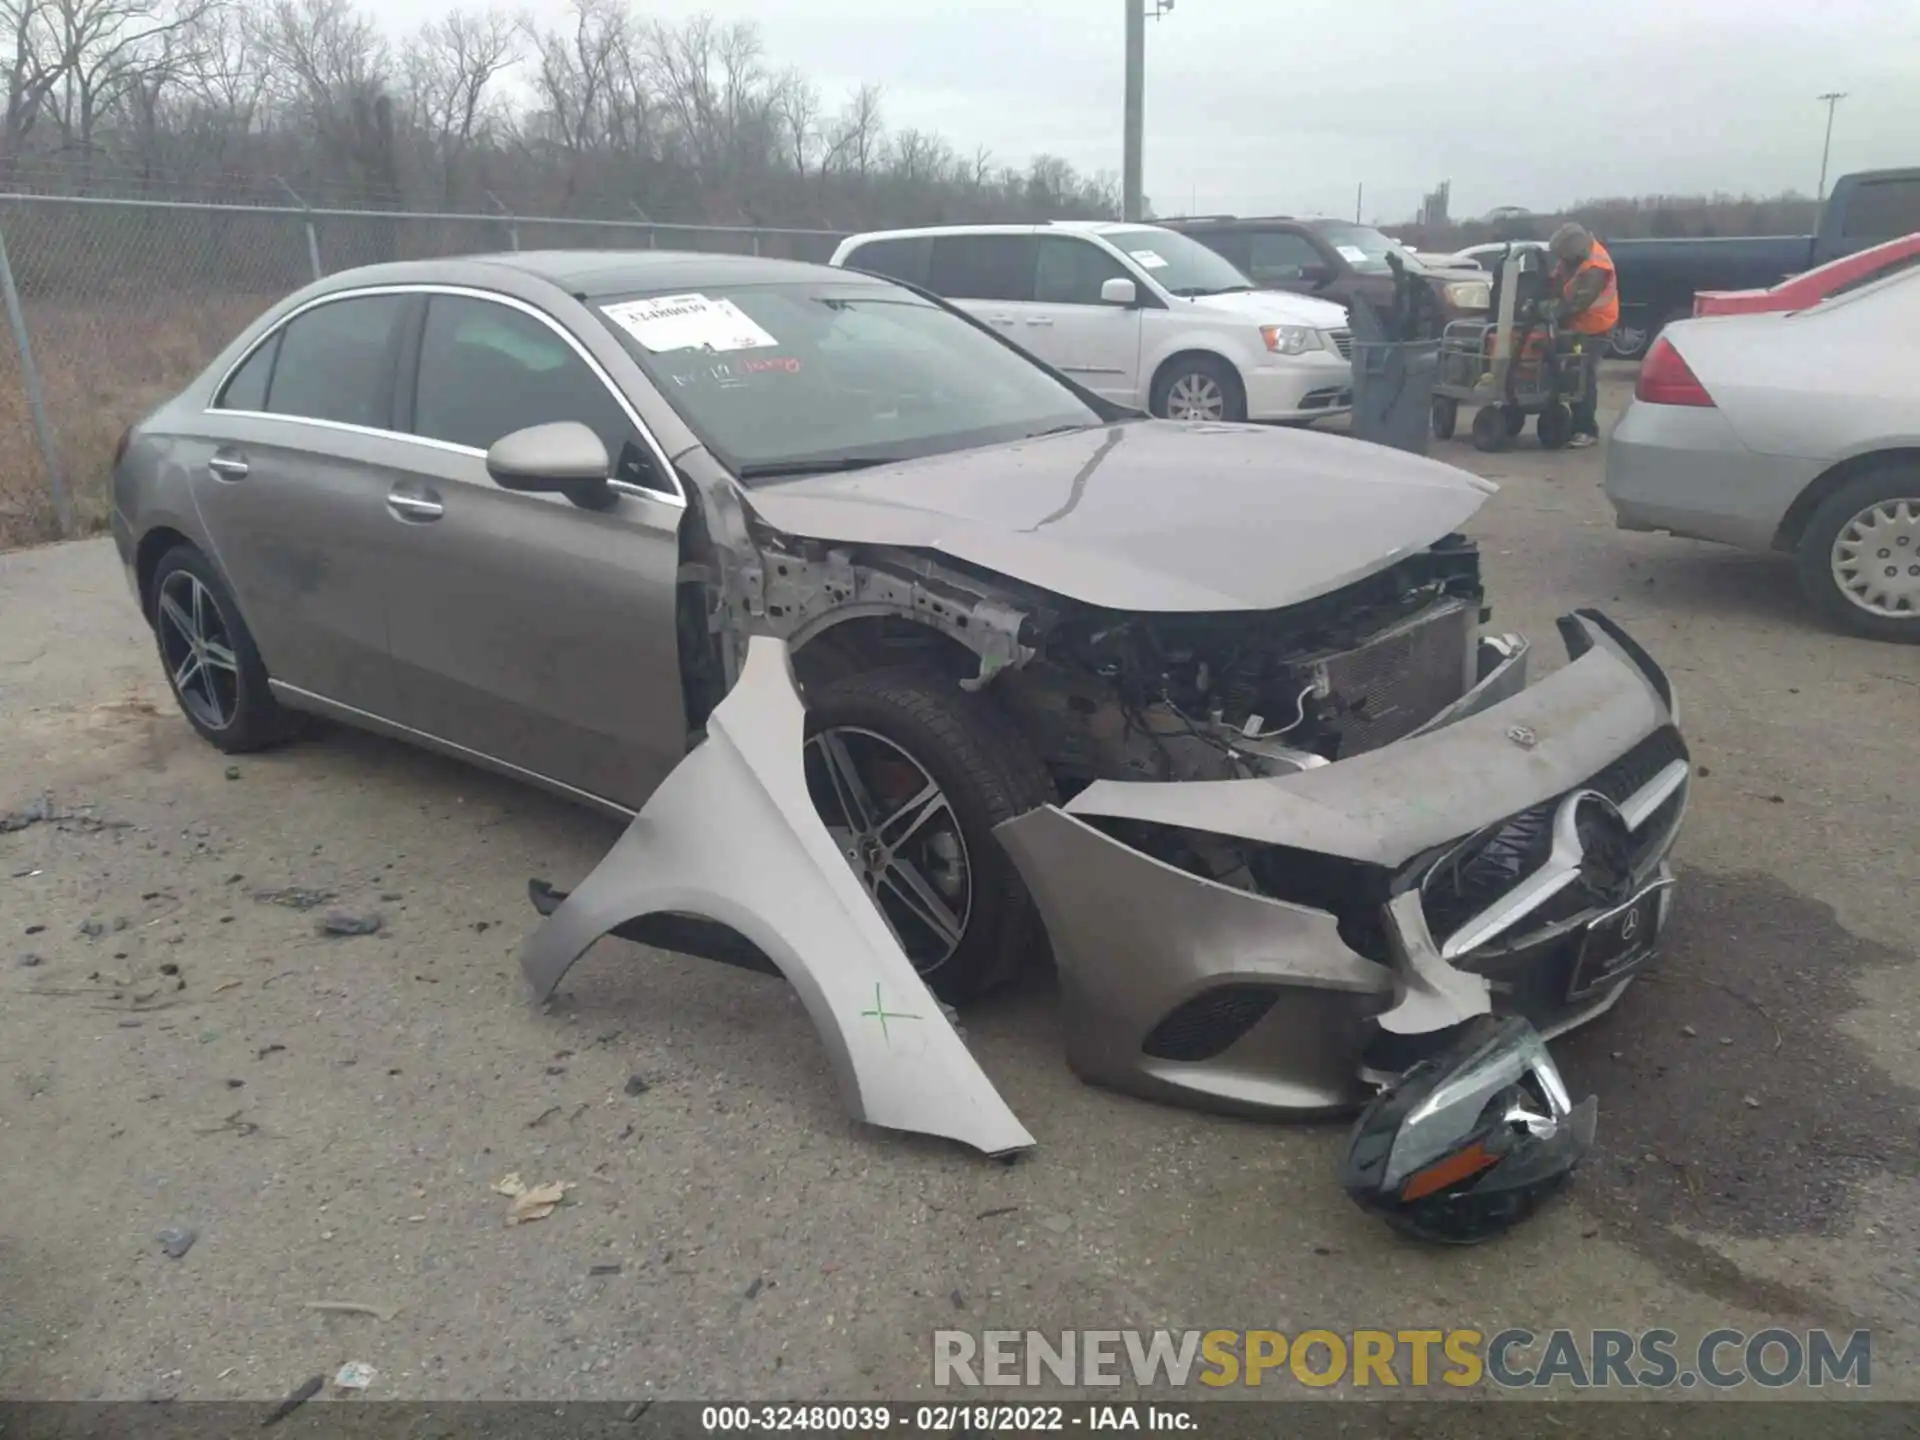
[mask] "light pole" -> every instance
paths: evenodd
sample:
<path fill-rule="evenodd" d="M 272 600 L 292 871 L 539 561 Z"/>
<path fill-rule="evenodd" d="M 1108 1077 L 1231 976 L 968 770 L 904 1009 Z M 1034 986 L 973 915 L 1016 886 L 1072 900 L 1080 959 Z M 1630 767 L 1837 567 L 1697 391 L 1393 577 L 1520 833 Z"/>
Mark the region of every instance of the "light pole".
<path fill-rule="evenodd" d="M 1150 3 L 1155 20 L 1173 9 L 1174 0 L 1124 0 L 1126 9 L 1124 129 L 1123 144 L 1123 219 L 1135 223 L 1143 218 L 1142 154 L 1144 102 L 1145 21 Z"/>
<path fill-rule="evenodd" d="M 1820 101 L 1826 103 L 1828 111 L 1816 203 L 1824 202 L 1825 187 L 1835 111 L 1839 101 L 1847 97 L 1847 92 L 1828 92 L 1815 97 Z"/>

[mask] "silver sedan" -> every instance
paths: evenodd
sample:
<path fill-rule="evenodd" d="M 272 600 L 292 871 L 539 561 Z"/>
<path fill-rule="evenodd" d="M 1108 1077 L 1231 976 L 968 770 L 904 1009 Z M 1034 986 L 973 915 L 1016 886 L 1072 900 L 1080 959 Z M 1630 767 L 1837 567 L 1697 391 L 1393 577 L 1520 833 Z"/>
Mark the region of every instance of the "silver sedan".
<path fill-rule="evenodd" d="M 1886 641 L 1920 642 L 1920 370 L 1913 361 L 1920 328 L 1920 271 L 1906 270 L 1800 311 L 1692 319 L 1669 326 L 1643 365 L 1634 400 L 1611 435 L 1605 487 L 1622 529 L 1659 531 L 1795 556 L 1803 589 L 1814 606 L 1840 628 Z"/>

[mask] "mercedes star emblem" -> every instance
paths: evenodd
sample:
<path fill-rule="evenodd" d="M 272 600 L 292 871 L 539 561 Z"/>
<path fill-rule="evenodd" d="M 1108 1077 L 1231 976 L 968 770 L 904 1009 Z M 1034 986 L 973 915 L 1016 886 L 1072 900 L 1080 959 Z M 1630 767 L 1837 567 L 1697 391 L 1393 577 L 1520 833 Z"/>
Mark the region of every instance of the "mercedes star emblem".
<path fill-rule="evenodd" d="M 1522 725 L 1515 725 L 1506 730 L 1506 736 L 1510 741 L 1524 749 L 1533 749 L 1538 742 L 1538 736 L 1532 728 Z"/>

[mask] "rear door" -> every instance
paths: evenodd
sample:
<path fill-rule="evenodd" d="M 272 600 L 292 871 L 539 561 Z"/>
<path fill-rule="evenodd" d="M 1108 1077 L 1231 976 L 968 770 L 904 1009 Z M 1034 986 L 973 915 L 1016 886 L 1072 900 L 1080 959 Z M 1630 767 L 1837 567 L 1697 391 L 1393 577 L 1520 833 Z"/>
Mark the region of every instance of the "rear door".
<path fill-rule="evenodd" d="M 385 495 L 388 547 L 396 556 L 389 631 L 404 723 L 428 735 L 578 792 L 635 810 L 685 752 L 687 729 L 675 636 L 678 528 L 686 508 L 671 468 L 605 374 L 557 321 L 524 302 L 477 292 L 436 291 L 427 298 L 404 420 L 413 436 L 411 471 Z M 498 439 L 524 427 L 558 421 L 581 421 L 600 436 L 614 462 L 615 503 L 604 511 L 584 510 L 560 495 L 511 493 L 496 486 L 486 470 L 485 451 Z"/>
<path fill-rule="evenodd" d="M 1042 327 L 1023 326 L 1015 308 L 1031 300 L 1034 268 L 1034 236 L 1029 233 L 935 234 L 930 242 L 926 288 L 958 305 L 1008 338 L 1031 350 L 1033 334 Z"/>
<path fill-rule="evenodd" d="M 209 451 L 190 477 L 193 497 L 215 552 L 213 557 L 231 587 L 271 675 L 282 684 L 385 718 L 396 703 L 386 630 L 386 588 L 394 557 L 383 503 L 408 445 L 390 435 L 398 346 L 418 297 L 385 292 L 327 299 L 298 312 L 252 351 L 226 382 L 202 420 Z"/>
<path fill-rule="evenodd" d="M 1037 235 L 1033 303 L 1010 307 L 1025 337 L 1021 342 L 1043 359 L 1109 400 L 1128 405 L 1139 404 L 1143 311 L 1137 306 L 1116 305 L 1101 300 L 1101 287 L 1108 279 L 1128 279 L 1144 297 L 1144 284 L 1107 250 L 1080 235 Z"/>

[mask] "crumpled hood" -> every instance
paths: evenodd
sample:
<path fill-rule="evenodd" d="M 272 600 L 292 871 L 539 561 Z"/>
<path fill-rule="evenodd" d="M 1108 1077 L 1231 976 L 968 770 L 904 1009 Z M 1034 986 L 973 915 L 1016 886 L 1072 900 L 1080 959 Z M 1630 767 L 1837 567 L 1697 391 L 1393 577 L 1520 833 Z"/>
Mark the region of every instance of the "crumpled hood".
<path fill-rule="evenodd" d="M 1257 290 L 1194 297 L 1185 301 L 1175 300 L 1175 305 L 1186 303 L 1199 310 L 1221 312 L 1244 317 L 1258 324 L 1290 324 L 1322 330 L 1345 328 L 1350 321 L 1346 307 L 1332 302 L 1285 291 Z"/>
<path fill-rule="evenodd" d="M 1093 606 L 1132 611 L 1197 612 L 1276 609 L 1309 600 L 1366 576 L 1458 529 L 1498 487 L 1454 467 L 1341 436 L 1229 424 L 1135 421 L 856 471 L 768 483 L 748 493 L 749 506 L 767 523 L 790 534 L 820 540 L 926 549 Z"/>

